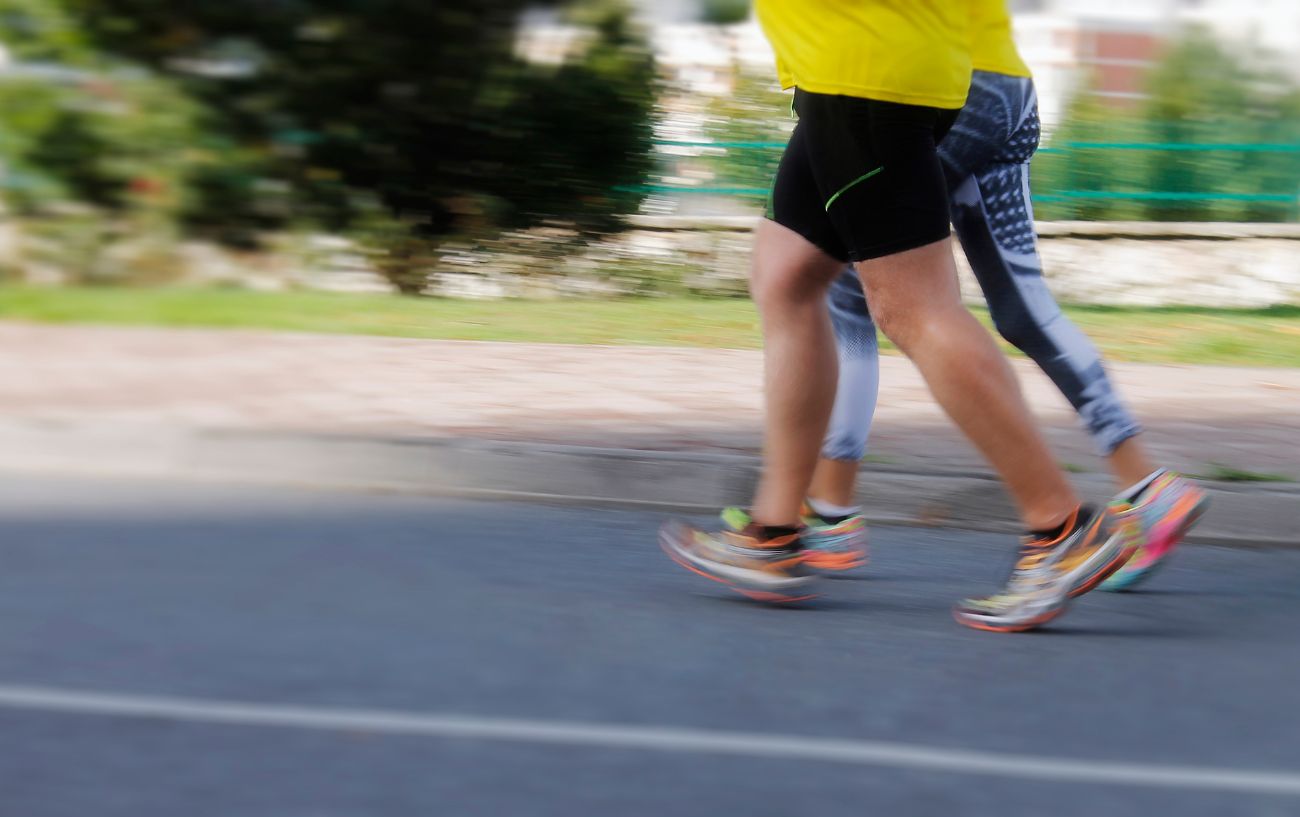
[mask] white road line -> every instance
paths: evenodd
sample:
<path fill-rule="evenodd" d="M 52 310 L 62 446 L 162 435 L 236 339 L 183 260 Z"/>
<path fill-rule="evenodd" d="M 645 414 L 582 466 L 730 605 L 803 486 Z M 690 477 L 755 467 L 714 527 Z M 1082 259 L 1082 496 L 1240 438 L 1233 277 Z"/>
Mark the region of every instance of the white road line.
<path fill-rule="evenodd" d="M 384 733 L 458 739 L 610 747 L 633 750 L 765 757 L 1014 778 L 1300 796 L 1300 771 L 1254 771 L 1204 767 L 1122 763 L 937 748 L 898 742 L 804 737 L 775 734 L 448 715 L 379 710 L 322 708 L 95 692 L 79 692 L 38 687 L 0 686 L 0 709 L 21 710 L 243 726 Z"/>

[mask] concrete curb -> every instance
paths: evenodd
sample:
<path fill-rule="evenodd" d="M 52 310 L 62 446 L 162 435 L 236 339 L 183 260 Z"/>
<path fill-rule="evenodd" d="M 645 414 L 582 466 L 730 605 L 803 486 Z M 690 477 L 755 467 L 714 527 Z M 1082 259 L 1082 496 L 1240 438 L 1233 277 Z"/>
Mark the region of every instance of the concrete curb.
<path fill-rule="evenodd" d="M 137 425 L 82 425 L 42 423 L 0 425 L 0 468 L 11 473 L 48 472 L 397 491 L 468 497 L 513 499 L 613 507 L 637 507 L 700 513 L 747 501 L 758 474 L 759 460 L 747 456 L 677 453 L 461 439 L 393 438 L 263 431 L 190 429 Z M 1016 531 L 1011 507 L 999 483 L 988 474 L 961 472 L 912 472 L 872 465 L 861 478 L 861 497 L 869 519 L 878 523 L 1003 531 Z M 1209 483 L 1213 507 L 1189 540 L 1196 543 L 1248 547 L 1296 547 L 1300 522 L 1300 487 L 1290 485 Z M 1075 475 L 1076 483 L 1087 498 L 1104 501 L 1111 485 L 1099 475 Z"/>

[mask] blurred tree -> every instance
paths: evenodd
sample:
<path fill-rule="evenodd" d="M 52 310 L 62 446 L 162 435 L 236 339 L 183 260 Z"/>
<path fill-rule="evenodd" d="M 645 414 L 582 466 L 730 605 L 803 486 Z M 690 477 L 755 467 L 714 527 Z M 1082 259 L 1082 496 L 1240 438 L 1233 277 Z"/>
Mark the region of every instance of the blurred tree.
<path fill-rule="evenodd" d="M 176 214 L 183 182 L 194 157 L 188 152 L 197 137 L 197 109 L 173 83 L 98 55 L 61 5 L 43 0 L 0 0 L 0 40 L 6 43 L 15 64 L 0 75 L 0 152 L 6 171 L 4 181 L 9 200 L 22 211 L 35 212 L 59 203 L 81 203 L 115 216 L 131 217 L 142 214 Z"/>
<path fill-rule="evenodd" d="M 1275 221 L 1295 218 L 1298 212 L 1294 197 L 1300 185 L 1300 153 L 1295 150 L 1258 150 L 1259 145 L 1300 145 L 1300 88 L 1263 54 L 1239 55 L 1199 29 L 1191 29 L 1169 47 L 1147 76 L 1147 95 L 1141 105 L 1126 109 L 1107 104 L 1086 90 L 1075 97 L 1047 147 L 1034 164 L 1034 191 L 1046 201 L 1037 210 L 1045 218 L 1170 220 Z M 1249 199 L 1261 195 L 1291 195 L 1290 203 Z M 1132 149 L 1133 144 L 1158 143 L 1173 149 Z M 1126 144 L 1131 147 L 1078 147 L 1079 143 Z M 1133 198 L 1103 198 L 1109 192 L 1140 194 Z M 1195 198 L 1207 194 L 1225 194 L 1242 198 Z M 1150 193 L 1167 194 L 1164 198 L 1143 198 Z M 1193 149 L 1217 144 L 1224 149 Z"/>
<path fill-rule="evenodd" d="M 0 0 L 0 41 L 13 59 L 41 63 L 54 63 L 65 66 L 83 67 L 93 60 L 94 52 L 80 28 L 72 24 L 62 4 L 48 0 Z"/>
<path fill-rule="evenodd" d="M 751 5 L 750 0 L 703 0 L 700 9 L 700 17 L 703 22 L 713 24 L 722 25 L 740 23 L 748 19 Z"/>
<path fill-rule="evenodd" d="M 27 159 L 35 166 L 51 169 L 64 184 L 72 197 L 80 201 L 112 210 L 121 209 L 128 191 L 128 180 L 111 167 L 112 146 L 98 130 L 91 114 L 82 111 L 65 109 L 58 111 L 33 145 Z"/>
<path fill-rule="evenodd" d="M 1300 90 L 1262 55 L 1247 56 L 1228 49 L 1203 29 L 1193 28 L 1169 49 L 1147 77 L 1147 98 L 1142 114 L 1155 140 L 1170 143 L 1218 142 L 1243 144 L 1282 141 L 1300 142 L 1300 110 L 1294 104 Z M 1227 193 L 1295 192 L 1300 182 L 1300 155 L 1226 151 L 1195 154 L 1168 150 L 1152 157 L 1150 183 L 1153 189 L 1172 191 L 1218 190 Z M 1147 216 L 1153 220 L 1253 220 L 1270 215 L 1248 202 L 1162 202 L 1151 205 Z M 1273 218 L 1287 210 L 1274 206 L 1269 209 Z"/>
<path fill-rule="evenodd" d="M 177 78 L 204 105 L 208 132 L 240 152 L 246 161 L 229 169 L 211 165 L 199 179 L 205 203 L 188 214 L 197 223 L 219 221 L 256 207 L 260 189 L 288 186 L 297 216 L 336 231 L 374 220 L 376 201 L 419 240 L 430 243 L 451 232 L 483 224 L 517 224 L 555 217 L 608 228 L 635 202 L 605 192 L 644 172 L 653 88 L 652 64 L 620 1 L 598 17 L 595 42 L 554 71 L 528 64 L 515 54 L 515 29 L 521 12 L 532 0 L 313 0 L 245 0 L 180 4 L 164 0 L 63 0 L 101 48 Z M 427 248 L 407 248 L 403 257 L 427 258 Z"/>
<path fill-rule="evenodd" d="M 705 136 L 712 141 L 726 143 L 732 146 L 721 149 L 721 153 L 709 156 L 705 163 L 714 173 L 714 183 L 721 186 L 766 189 L 773 183 L 783 150 L 795 123 L 791 113 L 791 96 L 780 89 L 770 71 L 747 70 L 739 63 L 734 66 L 734 84 L 731 93 L 711 99 L 706 112 Z"/>
<path fill-rule="evenodd" d="M 22 212 L 51 218 L 53 205 L 86 204 L 123 223 L 100 225 L 109 232 L 124 232 L 147 223 L 169 231 L 176 220 L 191 227 L 210 228 L 213 235 L 233 243 L 248 243 L 257 230 L 270 222 L 246 223 L 252 197 L 236 197 L 218 181 L 246 173 L 251 156 L 204 128 L 203 108 L 184 92 L 179 82 L 96 50 L 65 5 L 47 0 L 0 0 L 0 36 L 16 65 L 0 75 L 0 154 L 5 164 L 4 189 L 7 200 Z"/>
<path fill-rule="evenodd" d="M 571 222 L 583 233 L 614 231 L 621 216 L 636 211 L 642 194 L 631 192 L 650 174 L 656 80 L 654 61 L 645 42 L 632 23 L 627 3 L 600 1 L 580 7 L 577 19 L 595 30 L 594 41 L 558 67 L 529 66 L 521 71 L 510 103 L 503 107 L 500 118 L 506 126 L 500 165 L 508 171 L 498 176 L 493 191 L 498 199 L 509 204 L 508 220 L 514 227 L 556 218 Z"/>

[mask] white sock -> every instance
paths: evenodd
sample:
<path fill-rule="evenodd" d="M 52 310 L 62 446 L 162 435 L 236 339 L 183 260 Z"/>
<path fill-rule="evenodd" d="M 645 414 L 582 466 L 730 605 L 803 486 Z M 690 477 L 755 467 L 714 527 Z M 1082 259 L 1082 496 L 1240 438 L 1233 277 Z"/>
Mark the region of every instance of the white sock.
<path fill-rule="evenodd" d="M 1126 500 L 1130 500 L 1135 499 L 1160 476 L 1167 470 L 1163 468 L 1159 468 L 1142 480 L 1134 485 L 1118 494 L 1118 498 Z"/>
<path fill-rule="evenodd" d="M 841 517 L 857 515 L 862 511 L 860 505 L 851 505 L 843 506 L 826 502 L 809 497 L 807 501 L 808 506 L 816 513 L 820 516 L 827 517 Z"/>

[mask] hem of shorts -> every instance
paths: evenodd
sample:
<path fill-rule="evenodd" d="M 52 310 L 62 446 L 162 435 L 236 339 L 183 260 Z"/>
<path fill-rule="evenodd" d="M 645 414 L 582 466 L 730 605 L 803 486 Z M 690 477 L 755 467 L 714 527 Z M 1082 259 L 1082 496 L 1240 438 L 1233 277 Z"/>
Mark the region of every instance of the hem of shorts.
<path fill-rule="evenodd" d="M 850 263 L 851 259 L 828 248 L 819 243 L 804 232 L 788 224 L 783 223 L 770 215 L 764 215 L 764 219 L 794 232 L 819 250 L 838 262 L 843 263 Z"/>
<path fill-rule="evenodd" d="M 967 96 L 965 92 L 960 96 L 938 96 L 911 94 L 878 88 L 830 83 L 802 81 L 792 78 L 783 83 L 784 89 L 797 88 L 809 93 L 829 95 L 840 95 L 877 101 L 950 110 L 960 109 L 965 103 Z"/>
<path fill-rule="evenodd" d="M 872 246 L 864 252 L 850 250 L 848 254 L 848 262 L 853 263 L 858 263 L 886 257 L 929 245 L 951 237 L 951 228 L 947 228 L 941 233 L 937 233 L 927 236 L 916 236 L 887 243 Z"/>

